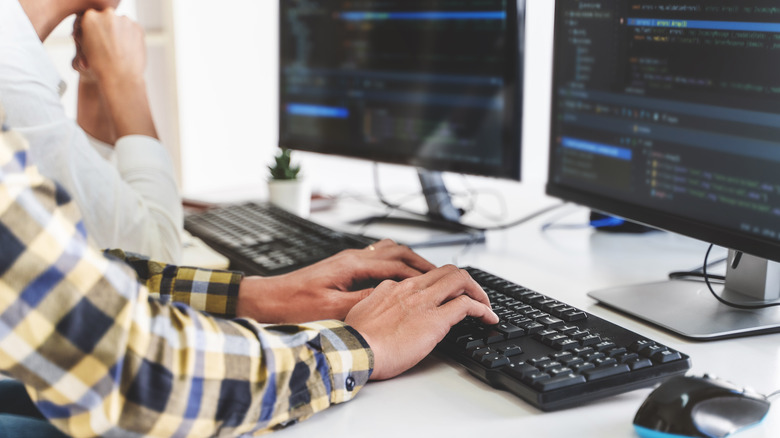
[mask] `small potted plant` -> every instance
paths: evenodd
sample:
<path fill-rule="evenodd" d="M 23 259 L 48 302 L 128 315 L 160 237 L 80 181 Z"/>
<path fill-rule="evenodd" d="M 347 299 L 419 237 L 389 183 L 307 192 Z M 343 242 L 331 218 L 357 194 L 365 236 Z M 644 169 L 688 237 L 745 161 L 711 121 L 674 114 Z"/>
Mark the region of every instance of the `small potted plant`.
<path fill-rule="evenodd" d="M 310 191 L 307 184 L 299 175 L 301 169 L 299 165 L 293 165 L 291 158 L 291 151 L 285 148 L 281 148 L 279 153 L 275 158 L 275 164 L 268 167 L 270 171 L 270 178 L 268 182 L 269 192 L 269 199 L 271 203 L 302 217 L 308 217 L 310 208 Z"/>

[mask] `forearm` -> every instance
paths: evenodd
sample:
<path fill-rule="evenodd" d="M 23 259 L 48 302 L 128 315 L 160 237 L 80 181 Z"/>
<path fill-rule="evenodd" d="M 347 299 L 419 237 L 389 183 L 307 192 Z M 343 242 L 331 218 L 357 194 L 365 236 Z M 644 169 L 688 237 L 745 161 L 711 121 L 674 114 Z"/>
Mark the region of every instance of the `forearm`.
<path fill-rule="evenodd" d="M 78 90 L 77 113 L 77 122 L 85 132 L 94 138 L 106 144 L 113 145 L 116 143 L 117 137 L 112 117 L 107 104 L 102 94 L 99 86 L 96 82 L 84 80 L 80 80 Z"/>
<path fill-rule="evenodd" d="M 132 135 L 143 135 L 154 138 L 158 138 L 148 99 L 145 80 L 141 77 L 130 77 L 110 76 L 101 78 L 100 87 L 105 99 L 114 125 L 117 138 Z"/>

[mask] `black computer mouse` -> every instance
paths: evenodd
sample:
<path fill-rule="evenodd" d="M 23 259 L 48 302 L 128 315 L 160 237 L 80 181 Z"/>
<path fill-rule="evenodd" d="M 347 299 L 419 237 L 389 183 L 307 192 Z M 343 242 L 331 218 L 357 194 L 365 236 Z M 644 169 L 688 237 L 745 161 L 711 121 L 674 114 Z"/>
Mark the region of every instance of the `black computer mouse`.
<path fill-rule="evenodd" d="M 704 377 L 680 376 L 671 378 L 655 389 L 647 398 L 634 417 L 634 426 L 638 434 L 643 438 L 681 438 L 685 437 L 722 438 L 759 423 L 764 419 L 771 404 L 764 396 L 748 392 L 722 380 L 705 375 Z"/>

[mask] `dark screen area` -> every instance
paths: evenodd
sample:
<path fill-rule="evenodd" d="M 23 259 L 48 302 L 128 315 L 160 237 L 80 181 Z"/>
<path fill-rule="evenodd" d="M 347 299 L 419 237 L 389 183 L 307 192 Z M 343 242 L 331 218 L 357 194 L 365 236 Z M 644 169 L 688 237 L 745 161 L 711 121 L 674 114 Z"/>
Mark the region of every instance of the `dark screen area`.
<path fill-rule="evenodd" d="M 296 149 L 414 165 L 434 170 L 446 170 L 520 179 L 520 78 L 522 6 L 518 12 L 518 0 L 455 0 L 443 1 L 397 0 L 345 1 L 323 0 L 283 0 L 280 5 L 280 146 Z"/>
<path fill-rule="evenodd" d="M 772 1 L 705 1 L 559 0 L 556 7 L 552 135 L 548 192 L 639 221 L 776 260 L 780 259 L 780 7 Z"/>

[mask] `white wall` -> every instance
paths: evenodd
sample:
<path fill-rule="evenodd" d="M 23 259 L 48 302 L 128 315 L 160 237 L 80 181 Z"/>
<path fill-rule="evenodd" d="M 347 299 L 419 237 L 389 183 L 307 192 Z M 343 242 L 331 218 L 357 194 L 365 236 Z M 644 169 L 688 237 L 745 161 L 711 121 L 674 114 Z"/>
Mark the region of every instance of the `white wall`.
<path fill-rule="evenodd" d="M 199 197 L 232 193 L 238 198 L 266 196 L 264 184 L 266 169 L 276 149 L 278 131 L 277 106 L 278 98 L 277 57 L 278 35 L 278 0 L 222 0 L 217 4 L 204 0 L 174 0 L 182 130 L 183 186 L 185 195 Z M 546 174 L 550 89 L 553 0 L 528 0 L 526 57 L 525 118 L 523 123 L 524 163 L 524 184 L 542 184 Z M 371 192 L 372 164 L 364 161 L 297 153 L 315 190 L 332 194 L 345 191 Z M 417 182 L 413 170 L 382 164 L 382 181 L 388 190 L 415 190 Z M 512 184 L 481 178 L 468 177 L 471 185 L 497 187 L 511 194 Z M 463 183 L 460 177 L 449 177 L 457 184 Z"/>
<path fill-rule="evenodd" d="M 262 186 L 266 173 L 265 165 L 276 148 L 277 136 L 277 53 L 278 13 L 277 0 L 174 0 L 182 140 L 183 188 L 185 196 Z"/>

